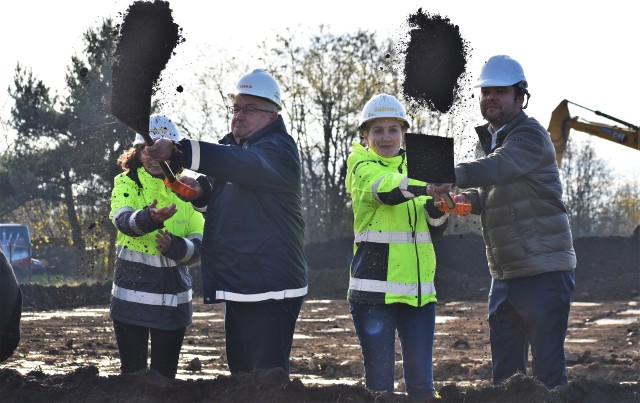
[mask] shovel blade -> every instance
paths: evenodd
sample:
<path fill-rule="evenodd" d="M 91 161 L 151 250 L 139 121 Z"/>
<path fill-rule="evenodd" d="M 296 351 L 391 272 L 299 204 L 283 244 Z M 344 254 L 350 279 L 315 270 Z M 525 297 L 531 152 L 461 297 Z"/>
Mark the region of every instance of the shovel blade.
<path fill-rule="evenodd" d="M 415 133 L 406 133 L 405 140 L 407 157 L 408 175 L 410 178 L 430 183 L 455 183 L 454 155 L 454 149 L 453 138 L 441 137 Z"/>

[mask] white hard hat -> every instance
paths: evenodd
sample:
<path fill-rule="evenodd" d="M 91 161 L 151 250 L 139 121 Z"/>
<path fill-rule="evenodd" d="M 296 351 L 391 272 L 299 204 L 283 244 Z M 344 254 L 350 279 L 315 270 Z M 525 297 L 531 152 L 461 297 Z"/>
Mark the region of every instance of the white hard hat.
<path fill-rule="evenodd" d="M 263 70 L 259 69 L 256 69 L 251 72 L 241 77 L 236 84 L 234 91 L 228 94 L 232 99 L 238 94 L 250 95 L 266 99 L 273 103 L 281 110 L 282 108 L 280 87 L 274 77 Z"/>
<path fill-rule="evenodd" d="M 359 128 L 362 129 L 365 123 L 374 119 L 383 118 L 394 118 L 403 122 L 405 128 L 409 129 L 409 124 L 405 108 L 398 99 L 391 95 L 385 94 L 380 94 L 371 98 L 365 105 L 362 111 L 359 121 Z"/>
<path fill-rule="evenodd" d="M 517 61 L 506 55 L 497 55 L 490 58 L 483 66 L 477 83 L 474 87 L 501 87 L 515 85 L 521 82 L 520 86 L 523 90 L 527 88 L 527 82 L 522 67 Z"/>
<path fill-rule="evenodd" d="M 164 115 L 157 114 L 155 115 L 151 115 L 149 123 L 149 135 L 154 139 L 162 137 L 174 141 L 179 141 L 181 137 L 177 127 L 169 118 Z M 137 133 L 134 140 L 133 145 L 146 143 L 141 135 Z"/>

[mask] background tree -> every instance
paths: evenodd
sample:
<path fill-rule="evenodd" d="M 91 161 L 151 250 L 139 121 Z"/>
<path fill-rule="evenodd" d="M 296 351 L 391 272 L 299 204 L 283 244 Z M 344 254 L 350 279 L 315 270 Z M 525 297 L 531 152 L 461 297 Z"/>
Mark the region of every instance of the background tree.
<path fill-rule="evenodd" d="M 608 213 L 605 221 L 601 223 L 601 227 L 599 230 L 600 235 L 606 235 L 629 236 L 640 226 L 640 183 L 636 178 L 635 180 L 625 181 L 621 183 L 616 183 L 615 190 L 610 195 L 607 201 L 608 208 L 607 209 Z"/>
<path fill-rule="evenodd" d="M 168 108 L 168 114 L 176 119 L 179 124 L 182 137 L 216 142 L 230 131 L 231 116 L 227 108 L 233 104 L 228 95 L 239 75 L 249 70 L 246 60 L 242 61 L 225 49 L 215 48 L 208 48 L 202 50 L 198 58 L 199 69 L 194 73 L 192 81 L 184 84 L 182 94 L 173 106 Z M 212 59 L 212 54 L 217 56 Z"/>
<path fill-rule="evenodd" d="M 43 82 L 35 79 L 30 71 L 17 65 L 14 86 L 9 92 L 15 103 L 11 110 L 11 125 L 17 133 L 13 157 L 7 166 L 12 170 L 21 167 L 34 176 L 34 180 L 13 187 L 18 191 L 11 197 L 19 203 L 40 199 L 53 203 L 60 203 L 67 218 L 70 230 L 70 245 L 78 258 L 82 258 L 89 250 L 99 250 L 113 244 L 115 232 L 110 225 L 104 225 L 108 212 L 109 193 L 117 170 L 116 160 L 123 150 L 130 146 L 133 135 L 127 128 L 114 120 L 110 113 L 110 89 L 112 56 L 118 32 L 110 19 L 106 19 L 99 28 L 89 30 L 83 35 L 85 50 L 82 57 L 74 56 L 66 75 L 67 97 L 50 96 L 50 90 Z M 85 260 L 79 269 L 86 271 L 105 267 L 113 253 L 103 252 L 97 266 L 95 254 Z M 11 206 L 4 203 L 6 209 Z"/>
<path fill-rule="evenodd" d="M 637 182 L 623 182 L 614 177 L 612 170 L 604 161 L 596 157 L 592 138 L 588 136 L 585 140 L 579 141 L 577 136 L 568 142 L 560 168 L 561 175 L 564 191 L 564 198 L 568 211 L 574 237 L 589 236 L 600 236 L 612 234 L 629 235 L 640 222 L 637 202 L 640 198 L 640 192 Z"/>
<path fill-rule="evenodd" d="M 285 112 L 290 122 L 292 134 L 298 141 L 303 167 L 303 201 L 305 218 L 307 223 L 307 241 L 315 241 L 348 235 L 351 231 L 351 211 L 348 204 L 349 199 L 345 189 L 346 163 L 353 141 L 358 139 L 357 123 L 362 107 L 375 94 L 381 92 L 398 93 L 399 83 L 397 71 L 391 69 L 389 61 L 394 51 L 393 43 L 389 40 L 378 42 L 373 33 L 361 31 L 339 35 L 328 33 L 322 25 L 318 34 L 311 35 L 308 46 L 299 46 L 293 31 L 287 36 L 278 36 L 274 46 L 266 51 L 265 59 L 272 67 L 272 71 L 283 87 L 284 98 L 287 103 Z"/>

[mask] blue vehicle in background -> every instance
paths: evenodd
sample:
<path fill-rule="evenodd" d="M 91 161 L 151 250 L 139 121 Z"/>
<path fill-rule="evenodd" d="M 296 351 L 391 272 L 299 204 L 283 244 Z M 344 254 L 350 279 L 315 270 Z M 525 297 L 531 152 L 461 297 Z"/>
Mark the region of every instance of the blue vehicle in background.
<path fill-rule="evenodd" d="M 32 258 L 32 246 L 29 228 L 25 225 L 13 223 L 0 223 L 0 247 L 13 268 L 16 276 L 20 279 L 26 279 L 36 272 L 41 271 L 45 271 L 41 261 Z"/>

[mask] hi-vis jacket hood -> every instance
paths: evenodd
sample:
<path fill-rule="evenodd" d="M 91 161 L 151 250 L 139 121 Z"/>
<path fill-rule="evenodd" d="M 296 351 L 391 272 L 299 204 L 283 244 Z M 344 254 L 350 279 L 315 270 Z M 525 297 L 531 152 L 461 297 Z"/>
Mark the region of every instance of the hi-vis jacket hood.
<path fill-rule="evenodd" d="M 435 229 L 439 236 L 446 226 L 447 216 L 433 208 L 433 199 L 426 195 L 426 183 L 408 178 L 405 154 L 385 159 L 355 141 L 351 155 L 348 159 L 347 190 L 351 196 L 354 215 L 354 255 L 350 270 L 349 301 L 354 302 L 387 304 L 392 303 L 404 303 L 414 306 L 420 306 L 436 301 L 434 279 L 436 264 L 430 229 Z"/>

